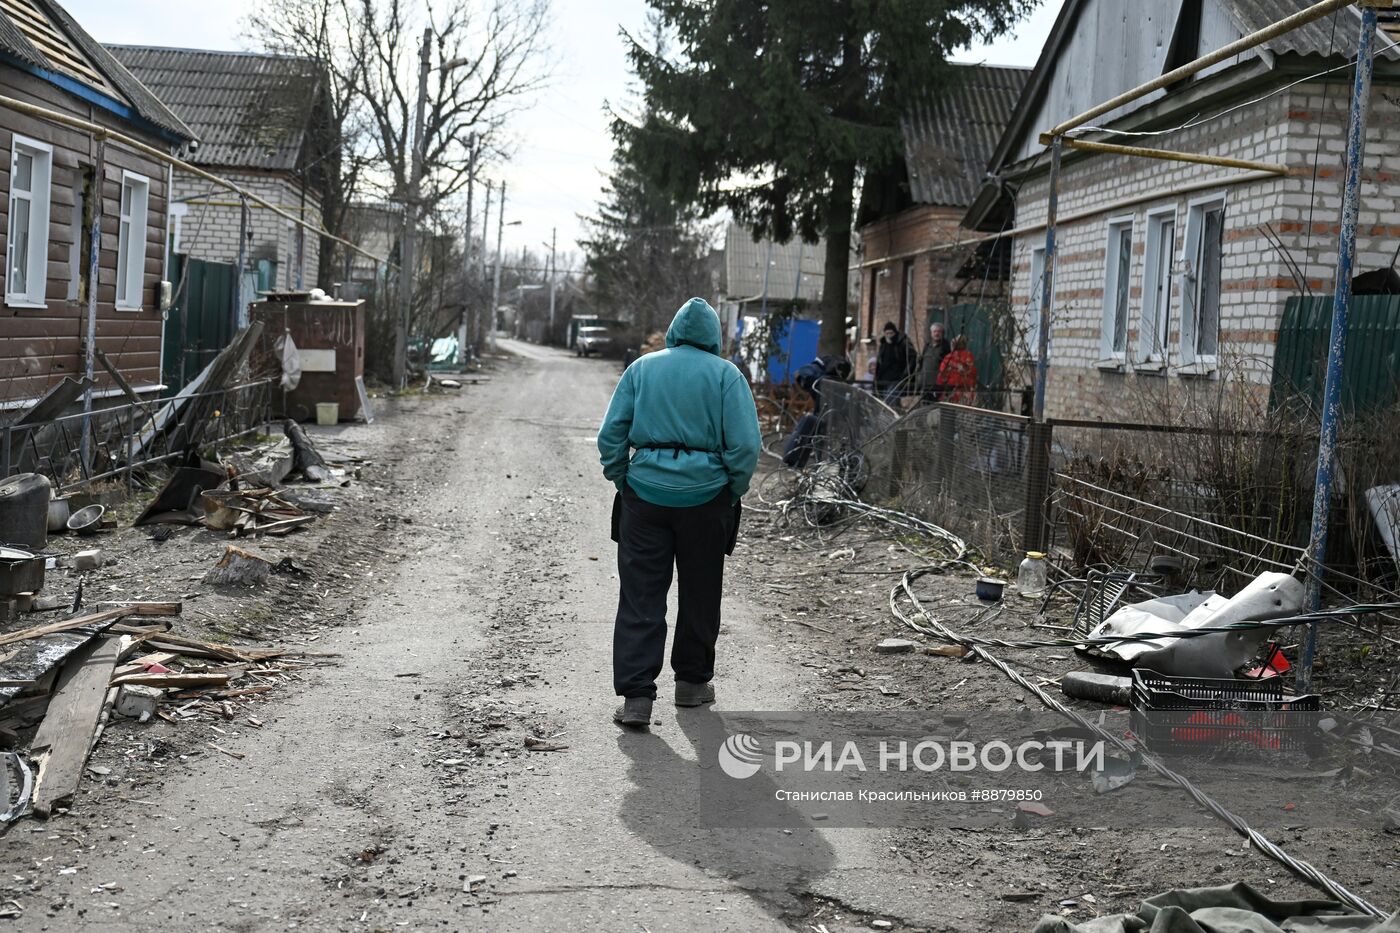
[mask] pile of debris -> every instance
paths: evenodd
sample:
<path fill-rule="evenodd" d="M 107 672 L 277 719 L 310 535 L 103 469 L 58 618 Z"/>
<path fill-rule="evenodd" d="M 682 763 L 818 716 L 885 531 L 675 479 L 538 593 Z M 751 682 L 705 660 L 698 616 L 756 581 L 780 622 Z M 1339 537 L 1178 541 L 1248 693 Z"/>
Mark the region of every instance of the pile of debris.
<path fill-rule="evenodd" d="M 115 525 L 102 503 L 91 505 L 61 522 L 54 522 L 55 504 L 70 505 L 73 499 L 55 496 L 47 478 L 25 473 L 0 485 L 0 525 L 6 545 L 0 548 L 0 745 L 0 824 L 31 814 L 46 817 L 68 806 L 111 716 L 126 717 L 140 723 L 204 721 L 218 734 L 218 723 L 239 719 L 257 728 L 263 723 L 248 709 L 279 684 L 318 662 L 308 652 L 274 647 L 236 647 L 182 636 L 171 631 L 171 618 L 183 610 L 180 602 L 101 603 L 95 610 L 83 608 L 84 573 L 104 564 L 98 548 L 67 555 L 49 551 L 48 534 L 69 529 L 91 536 Z M 315 486 L 344 483 L 343 471 L 330 469 L 298 424 L 287 422 L 280 442 L 214 462 L 189 451 L 133 525 L 155 525 L 157 539 L 173 524 L 196 525 L 237 538 L 289 534 L 336 507 L 316 492 Z M 288 557 L 277 563 L 231 543 L 205 577 L 210 584 L 258 584 L 274 572 L 305 575 Z M 61 598 L 43 595 L 47 570 L 68 566 L 78 575 L 76 594 Z M 68 618 L 39 624 L 25 622 L 25 614 L 68 609 Z M 296 473 L 313 485 L 296 488 L 279 485 Z M 242 756 L 209 741 L 214 750 L 237 758 Z"/>
<path fill-rule="evenodd" d="M 132 620 L 176 616 L 183 607 L 177 602 L 147 602 L 114 605 L 56 622 L 0 635 L 7 678 L 0 687 L 0 741 L 11 748 L 0 771 L 0 822 L 9 822 L 29 814 L 47 817 L 69 805 L 112 714 L 145 723 L 155 718 L 175 723 L 201 718 L 228 721 L 243 715 L 245 722 L 258 728 L 263 722 L 247 713 L 246 705 L 314 662 L 307 653 L 278 648 L 239 648 L 191 639 L 171 633 L 168 621 L 151 625 L 134 624 Z M 213 749 L 239 759 L 243 756 L 210 742 Z M 36 726 L 24 752 L 22 737 Z"/>

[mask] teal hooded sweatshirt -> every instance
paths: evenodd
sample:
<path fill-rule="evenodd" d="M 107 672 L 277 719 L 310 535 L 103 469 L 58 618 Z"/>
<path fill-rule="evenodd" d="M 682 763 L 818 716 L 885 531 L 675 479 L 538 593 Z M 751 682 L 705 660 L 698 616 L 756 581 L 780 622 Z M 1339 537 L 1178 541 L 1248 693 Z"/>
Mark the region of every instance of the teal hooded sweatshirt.
<path fill-rule="evenodd" d="M 721 326 L 715 310 L 702 298 L 693 298 L 679 309 L 666 334 L 667 349 L 640 357 L 625 370 L 611 400 L 597 439 L 604 476 L 622 490 L 625 482 L 642 499 L 660 506 L 687 507 L 705 504 L 726 488 L 736 503 L 747 490 L 758 459 L 761 439 L 753 397 L 745 379 L 734 365 L 721 357 Z M 686 450 L 648 448 L 652 445 L 685 445 Z"/>

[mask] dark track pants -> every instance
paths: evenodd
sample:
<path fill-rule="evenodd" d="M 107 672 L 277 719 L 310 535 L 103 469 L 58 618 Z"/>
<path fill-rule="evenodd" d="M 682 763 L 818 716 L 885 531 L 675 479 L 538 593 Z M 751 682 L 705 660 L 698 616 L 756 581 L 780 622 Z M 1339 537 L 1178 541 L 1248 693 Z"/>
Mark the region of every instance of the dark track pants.
<path fill-rule="evenodd" d="M 650 504 L 628 488 L 622 493 L 618 532 L 619 603 L 615 623 L 613 657 L 615 693 L 623 697 L 656 697 L 655 682 L 663 666 L 667 634 L 666 613 L 674 566 L 679 583 L 678 610 L 671 665 L 677 679 L 693 683 L 707 683 L 713 678 L 716 643 L 720 626 L 721 595 L 724 561 L 736 518 L 729 491 L 723 490 L 711 501 L 696 507 L 674 508 Z"/>

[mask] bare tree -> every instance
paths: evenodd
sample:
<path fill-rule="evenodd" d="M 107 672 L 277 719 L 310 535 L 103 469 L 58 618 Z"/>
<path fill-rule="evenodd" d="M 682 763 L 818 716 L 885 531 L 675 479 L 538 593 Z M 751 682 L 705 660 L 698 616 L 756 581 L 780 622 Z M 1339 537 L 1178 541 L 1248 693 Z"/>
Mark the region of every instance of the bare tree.
<path fill-rule="evenodd" d="M 505 155 L 504 127 L 508 117 L 544 84 L 546 74 L 541 65 L 544 23 L 549 0 L 494 0 L 482 10 L 470 3 L 429 4 L 424 11 L 431 32 L 434 52 L 424 124 L 424 176 L 419 215 L 431 214 L 441 202 L 465 188 L 470 164 L 470 140 L 474 133 L 488 158 Z M 368 179 L 389 200 L 402 200 L 409 188 L 416 77 L 417 42 L 421 29 L 413 12 L 402 0 L 342 0 L 358 4 L 359 22 L 349 33 L 351 54 L 363 64 L 359 92 L 370 126 L 370 150 L 382 174 Z"/>
<path fill-rule="evenodd" d="M 343 237 L 347 231 L 348 213 L 370 161 L 365 145 L 368 127 L 360 101 L 363 65 L 350 51 L 352 45 L 344 40 L 358 25 L 358 12 L 348 0 L 261 0 L 255 14 L 244 20 L 245 35 L 269 52 L 306 59 L 316 64 L 320 78 L 319 99 L 322 105 L 313 110 L 310 131 L 314 143 L 299 170 L 320 197 L 323 229 Z M 327 284 L 343 274 L 338 261 L 343 258 L 335 241 L 323 236 L 320 250 L 319 281 Z"/>
<path fill-rule="evenodd" d="M 410 197 L 415 113 L 419 90 L 419 44 L 426 24 L 431 44 L 423 128 L 423 175 L 414 215 L 428 225 L 469 182 L 472 137 L 479 148 L 477 176 L 509 156 L 506 123 L 546 81 L 544 31 L 549 0 L 261 0 L 256 15 L 249 20 L 248 34 L 270 50 L 316 59 L 327 73 L 332 114 L 343 152 L 325 221 L 330 232 L 341 232 L 352 200 L 361 196 L 404 206 Z M 410 332 L 427 335 L 440 315 L 431 306 L 446 290 L 416 275 Z M 423 255 L 413 257 L 415 270 L 427 268 L 431 278 L 452 271 L 444 257 Z"/>

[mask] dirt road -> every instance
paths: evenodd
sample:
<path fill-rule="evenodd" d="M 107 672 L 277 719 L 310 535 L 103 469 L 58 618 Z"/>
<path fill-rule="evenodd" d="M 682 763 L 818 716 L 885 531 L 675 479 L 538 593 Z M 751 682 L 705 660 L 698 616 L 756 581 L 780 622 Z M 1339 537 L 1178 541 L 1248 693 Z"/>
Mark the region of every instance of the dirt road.
<path fill-rule="evenodd" d="M 593 434 L 617 375 L 615 364 L 509 343 L 518 360 L 456 401 L 413 405 L 364 433 L 401 474 L 376 505 L 400 517 L 393 532 L 363 530 L 384 552 L 354 584 L 365 596 L 316 645 L 341 659 L 269 706 L 262 729 L 229 723 L 217 752 L 170 763 L 162 786 L 139 795 L 89 781 L 69 817 L 19 826 L 6 837 L 7 869 L 26 904 L 15 928 L 41 930 L 357 930 L 430 929 L 665 931 L 798 929 L 857 930 L 888 918 L 896 929 L 1023 930 L 1061 897 L 1121 869 L 1150 885 L 1224 880 L 1192 846 L 1217 854 L 1231 844 L 1225 832 L 1198 831 L 1153 862 L 1158 840 L 1145 840 L 1138 862 L 1068 832 L 1003 838 L 964 833 L 900 834 L 861 830 L 704 829 L 695 812 L 700 767 L 693 745 L 712 713 L 671 708 L 667 671 L 650 734 L 624 733 L 612 724 L 609 655 L 617 576 L 607 527 L 611 490 L 598 473 Z M 760 580 L 765 558 L 751 541 L 729 576 L 719 685 L 721 709 L 806 709 L 843 669 L 829 659 L 867 648 L 884 618 L 877 603 L 830 644 L 774 619 L 774 592 Z M 998 896 L 1013 887 L 1039 898 L 1030 904 Z M 1156 890 L 1128 885 L 1128 901 Z"/>
<path fill-rule="evenodd" d="M 472 387 L 461 416 L 430 408 L 379 422 L 389 448 L 435 450 L 394 510 L 414 522 L 393 539 L 407 554 L 373 579 L 367 606 L 316 645 L 343 658 L 278 705 L 262 729 L 233 730 L 219 745 L 245 758 L 206 754 L 170 776 L 156 795 L 133 802 L 95 791 L 80 796 L 81 831 L 70 817 L 9 835 L 15 869 L 44 879 L 18 926 L 50 930 L 261 929 L 738 930 L 787 929 L 783 916 L 807 911 L 799 894 L 841 862 L 858 872 L 866 855 L 863 841 L 843 848 L 819 833 L 788 835 L 777 829 L 726 833 L 696 831 L 685 789 L 695 783 L 694 752 L 674 709 L 661 702 L 652 734 L 622 734 L 610 720 L 609 645 L 616 579 L 608 526 L 610 488 L 599 475 L 593 437 L 617 371 L 611 363 L 513 344 L 525 359 L 486 385 Z M 723 700 L 733 708 L 786 708 L 796 698 L 795 676 L 753 621 L 756 608 L 740 593 L 729 594 Z M 529 751 L 525 735 L 549 735 L 562 751 Z"/>

